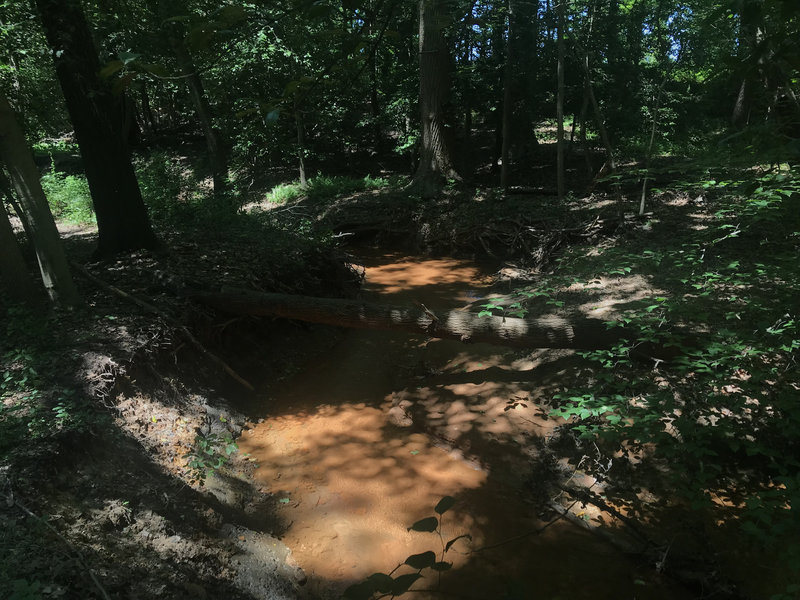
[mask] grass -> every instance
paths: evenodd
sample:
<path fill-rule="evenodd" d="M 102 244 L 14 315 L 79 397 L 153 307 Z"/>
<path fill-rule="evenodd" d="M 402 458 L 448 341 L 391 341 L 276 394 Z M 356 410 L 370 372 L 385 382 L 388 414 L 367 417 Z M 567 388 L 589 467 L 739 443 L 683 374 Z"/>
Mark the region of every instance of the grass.
<path fill-rule="evenodd" d="M 369 175 L 361 179 L 344 176 L 318 176 L 309 180 L 305 189 L 297 182 L 277 185 L 268 192 L 265 198 L 267 202 L 274 204 L 284 204 L 297 201 L 305 197 L 314 202 L 320 202 L 344 195 L 371 190 L 387 188 L 395 183 L 392 179 L 382 178 L 374 178 Z"/>
<path fill-rule="evenodd" d="M 56 172 L 49 172 L 42 177 L 41 183 L 54 217 L 58 220 L 73 224 L 92 224 L 96 223 L 91 196 L 86 178 L 78 175 L 66 175 Z"/>

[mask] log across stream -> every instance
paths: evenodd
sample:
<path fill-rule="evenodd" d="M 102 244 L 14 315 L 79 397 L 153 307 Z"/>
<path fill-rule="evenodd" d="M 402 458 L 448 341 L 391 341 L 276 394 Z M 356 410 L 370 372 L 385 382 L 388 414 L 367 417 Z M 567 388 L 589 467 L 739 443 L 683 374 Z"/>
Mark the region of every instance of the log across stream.
<path fill-rule="evenodd" d="M 445 541 L 466 533 L 443 558 L 454 565 L 441 578 L 426 570 L 414 589 L 413 598 L 568 598 L 572 600 L 604 598 L 646 598 L 670 600 L 687 596 L 656 581 L 649 567 L 636 565 L 611 545 L 563 518 L 540 534 L 518 537 L 543 525 L 553 488 L 537 464 L 541 442 L 551 436 L 558 423 L 546 416 L 548 401 L 566 378 L 579 376 L 584 365 L 572 350 L 524 350 L 431 337 L 414 299 L 444 322 L 449 313 L 485 294 L 489 273 L 471 262 L 444 258 L 422 259 L 395 254 L 376 254 L 366 259 L 366 302 L 337 305 L 373 318 L 366 306 L 393 305 L 416 313 L 407 317 L 382 311 L 374 318 L 395 320 L 423 329 L 412 336 L 405 328 L 353 328 L 330 350 L 295 375 L 278 384 L 252 410 L 252 424 L 239 440 L 240 451 L 258 465 L 253 478 L 274 500 L 273 510 L 284 525 L 280 536 L 308 578 L 304 591 L 309 598 L 334 599 L 348 586 L 376 572 L 388 573 L 410 555 L 432 550 L 441 556 L 442 543 L 436 534 L 408 531 L 410 524 L 433 514 L 433 508 L 444 495 L 454 496 L 456 504 L 443 518 Z M 284 305 L 288 312 L 309 314 L 316 310 L 313 305 Z M 252 313 L 252 296 L 237 301 L 244 312 Z M 234 296 L 215 296 L 230 310 Z M 423 592 L 438 587 L 446 594 Z M 331 304 L 319 312 L 331 315 Z M 403 566 L 394 576 L 411 569 Z"/>
<path fill-rule="evenodd" d="M 591 349 L 608 348 L 622 337 L 621 330 L 612 330 L 601 320 L 585 318 L 570 320 L 557 315 L 524 318 L 484 315 L 464 309 L 447 310 L 438 314 L 416 299 L 411 306 L 399 306 L 361 301 L 242 291 L 192 296 L 197 301 L 233 314 L 267 315 L 350 328 L 388 330 L 471 343 L 487 343 L 514 347 Z"/>

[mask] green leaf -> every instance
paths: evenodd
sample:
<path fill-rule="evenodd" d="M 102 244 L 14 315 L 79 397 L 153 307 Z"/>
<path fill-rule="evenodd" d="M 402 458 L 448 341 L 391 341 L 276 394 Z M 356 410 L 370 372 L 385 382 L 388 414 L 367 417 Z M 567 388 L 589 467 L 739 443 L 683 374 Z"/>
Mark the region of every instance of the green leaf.
<path fill-rule="evenodd" d="M 118 57 L 121 62 L 125 65 L 127 65 L 137 60 L 141 56 L 140 54 L 123 51 L 118 53 Z"/>
<path fill-rule="evenodd" d="M 456 501 L 452 496 L 444 496 L 439 502 L 434 509 L 436 513 L 441 515 L 443 514 L 455 505 Z"/>
<path fill-rule="evenodd" d="M 121 70 L 124 66 L 123 62 L 119 60 L 115 60 L 110 62 L 103 67 L 99 72 L 99 76 L 104 79 L 105 79 L 116 73 Z"/>
<path fill-rule="evenodd" d="M 436 561 L 436 556 L 434 552 L 430 551 L 427 551 L 422 553 L 409 556 L 403 563 L 406 564 L 416 569 L 420 570 L 432 566 Z"/>
<path fill-rule="evenodd" d="M 416 522 L 410 527 L 406 530 L 411 531 L 411 530 L 421 532 L 433 532 L 437 530 L 438 524 L 438 517 L 429 517 L 424 519 L 423 519 Z"/>
<path fill-rule="evenodd" d="M 412 573 L 399 576 L 394 580 L 394 584 L 391 591 L 392 595 L 400 595 L 405 593 L 410 587 L 415 582 L 423 576 L 418 573 Z"/>

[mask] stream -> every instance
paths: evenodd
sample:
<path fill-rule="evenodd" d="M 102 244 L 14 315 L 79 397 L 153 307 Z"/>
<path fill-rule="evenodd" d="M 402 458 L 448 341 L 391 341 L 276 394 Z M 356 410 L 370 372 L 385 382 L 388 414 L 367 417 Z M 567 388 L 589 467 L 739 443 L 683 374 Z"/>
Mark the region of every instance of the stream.
<path fill-rule="evenodd" d="M 349 329 L 333 349 L 281 384 L 263 403 L 260 422 L 244 432 L 238 444 L 258 465 L 255 481 L 276 499 L 278 515 L 287 525 L 282 539 L 308 578 L 305 587 L 311 598 L 339 598 L 345 588 L 376 572 L 388 573 L 412 554 L 433 550 L 442 561 L 443 543 L 465 533 L 443 557 L 454 566 L 440 576 L 426 568 L 407 596 L 420 599 L 448 597 L 483 599 L 674 599 L 692 597 L 660 578 L 650 564 L 639 564 L 593 533 L 563 518 L 535 534 L 555 514 L 546 508 L 554 489 L 537 477 L 540 450 L 558 423 L 547 417 L 547 403 L 562 378 L 580 373 L 581 361 L 569 351 L 523 351 L 414 337 L 394 332 Z M 466 260 L 412 257 L 396 253 L 372 253 L 362 258 L 366 268 L 364 299 L 398 305 L 421 302 L 434 312 L 466 305 L 488 294 L 493 269 Z M 436 503 L 446 495 L 456 498 L 456 505 L 442 516 L 442 535 L 407 530 L 412 523 L 434 514 Z M 580 518 L 598 518 L 597 510 L 576 508 Z M 414 571 L 405 565 L 392 576 Z"/>

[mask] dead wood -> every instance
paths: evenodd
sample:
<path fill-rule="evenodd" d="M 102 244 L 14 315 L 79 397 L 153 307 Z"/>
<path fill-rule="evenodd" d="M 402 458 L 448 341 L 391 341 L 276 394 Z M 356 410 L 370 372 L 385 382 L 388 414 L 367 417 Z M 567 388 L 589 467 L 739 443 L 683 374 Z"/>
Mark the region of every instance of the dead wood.
<path fill-rule="evenodd" d="M 206 348 L 195 338 L 188 328 L 158 308 L 116 287 L 111 285 L 94 275 L 81 265 L 71 262 L 72 267 L 83 276 L 98 286 L 130 302 L 159 317 L 175 329 L 202 354 L 220 367 L 241 385 L 250 391 L 255 391 L 255 387 L 243 378 L 224 361 Z"/>
<path fill-rule="evenodd" d="M 303 321 L 351 328 L 392 330 L 469 343 L 484 343 L 514 347 L 535 348 L 598 349 L 611 347 L 625 334 L 621 328 L 609 329 L 602 320 L 583 318 L 568 319 L 557 315 L 548 315 L 526 319 L 496 316 L 483 316 L 462 310 L 451 310 L 437 315 L 422 305 L 414 307 L 384 305 L 361 301 L 251 292 L 238 290 L 234 292 L 193 294 L 190 299 L 229 313 L 243 315 L 268 315 Z"/>

